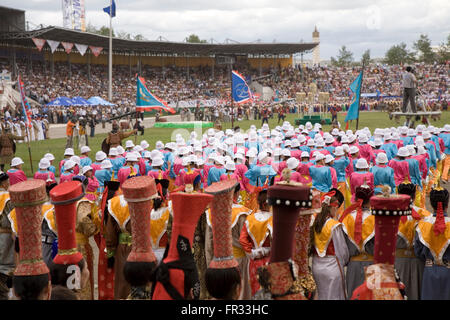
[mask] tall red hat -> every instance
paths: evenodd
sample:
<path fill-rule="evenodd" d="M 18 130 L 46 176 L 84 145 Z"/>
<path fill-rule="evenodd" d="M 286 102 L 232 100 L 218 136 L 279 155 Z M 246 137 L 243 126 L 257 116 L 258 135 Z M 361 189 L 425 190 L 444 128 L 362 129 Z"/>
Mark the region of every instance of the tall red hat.
<path fill-rule="evenodd" d="M 233 255 L 231 226 L 232 222 L 231 216 L 232 212 L 233 197 L 235 188 L 238 184 L 237 180 L 233 179 L 217 182 L 212 184 L 204 190 L 205 193 L 213 195 L 214 197 L 210 206 L 211 208 L 211 218 L 213 237 L 214 256 L 210 263 L 209 268 L 218 269 L 224 269 L 236 267 L 239 265 Z"/>
<path fill-rule="evenodd" d="M 298 284 L 298 275 L 291 259 L 293 255 L 294 240 L 296 224 L 299 218 L 300 212 L 307 213 L 306 216 L 310 219 L 310 210 L 312 206 L 312 194 L 309 187 L 301 184 L 293 183 L 285 183 L 281 182 L 268 188 L 268 201 L 273 207 L 273 231 L 270 261 L 268 265 L 263 267 L 259 270 L 260 278 L 260 282 L 263 288 L 270 291 L 274 299 L 305 300 L 305 292 Z M 310 234 L 305 234 L 308 238 Z"/>
<path fill-rule="evenodd" d="M 50 192 L 51 203 L 53 204 L 55 209 L 56 223 L 58 230 L 58 252 L 53 260 L 55 264 L 61 264 L 65 265 L 72 264 L 77 264 L 83 257 L 77 248 L 75 226 L 76 228 L 76 207 L 77 203 L 84 195 L 82 184 L 78 181 L 67 181 L 53 188 Z"/>
<path fill-rule="evenodd" d="M 393 265 L 395 261 L 395 252 L 399 222 L 402 215 L 411 215 L 411 200 L 410 196 L 401 194 L 402 195 L 391 195 L 388 197 L 378 195 L 370 198 L 370 202 L 372 213 L 375 217 L 375 236 L 374 259 L 374 264 L 380 263 L 384 263 Z"/>
<path fill-rule="evenodd" d="M 178 267 L 170 268 L 170 263 L 174 263 L 180 259 L 179 249 L 186 255 L 192 255 L 190 251 L 190 246 L 192 242 L 196 226 L 201 215 L 214 197 L 212 195 L 201 193 L 172 193 L 170 196 L 172 201 L 173 215 L 171 239 L 167 256 L 159 266 L 156 272 L 157 281 L 155 285 L 155 289 L 152 298 L 154 300 L 169 300 L 174 299 L 165 287 L 175 290 L 181 298 L 185 298 L 185 275 L 184 270 Z M 190 260 L 190 264 L 196 273 L 195 263 Z M 163 280 L 167 284 L 163 285 Z"/>
<path fill-rule="evenodd" d="M 153 262 L 157 260 L 153 252 L 150 239 L 150 213 L 152 209 L 152 199 L 158 196 L 155 181 L 152 177 L 146 176 L 140 176 L 125 181 L 122 186 L 123 195 L 128 204 L 131 219 L 132 237 L 132 249 L 126 261 L 137 262 Z"/>
<path fill-rule="evenodd" d="M 49 269 L 43 260 L 42 253 L 41 233 L 42 223 L 42 216 L 41 212 L 43 203 L 47 200 L 46 185 L 43 180 L 33 180 L 35 179 L 21 182 L 11 186 L 9 189 L 10 198 L 11 202 L 15 207 L 20 250 L 19 253 L 19 263 L 13 275 L 20 276 L 29 276 L 45 274 L 49 273 Z"/>

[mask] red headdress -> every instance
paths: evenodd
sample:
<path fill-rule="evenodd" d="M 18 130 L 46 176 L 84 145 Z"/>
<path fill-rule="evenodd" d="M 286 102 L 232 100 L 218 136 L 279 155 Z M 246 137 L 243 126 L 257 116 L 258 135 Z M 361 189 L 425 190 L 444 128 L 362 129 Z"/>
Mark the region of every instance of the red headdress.
<path fill-rule="evenodd" d="M 67 181 L 53 188 L 50 192 L 51 203 L 54 205 L 56 219 L 56 223 L 58 230 L 58 252 L 53 260 L 55 264 L 61 264 L 65 265 L 72 264 L 77 264 L 83 257 L 81 253 L 77 251 L 76 234 L 75 230 L 76 224 L 76 209 L 77 203 L 84 195 L 82 184 L 78 181 Z"/>
<path fill-rule="evenodd" d="M 11 203 L 15 206 L 20 250 L 19 253 L 19 263 L 14 272 L 14 276 L 29 276 L 45 274 L 49 273 L 49 269 L 44 262 L 42 256 L 41 230 L 42 226 L 42 216 L 41 212 L 42 204 L 47 200 L 46 185 L 43 180 L 28 180 L 12 185 L 9 189 Z"/>
<path fill-rule="evenodd" d="M 233 255 L 231 227 L 232 222 L 231 219 L 233 199 L 234 190 L 238 183 L 235 179 L 231 180 L 226 180 L 214 183 L 205 189 L 205 193 L 213 195 L 214 197 L 210 206 L 211 208 L 211 219 L 213 236 L 214 256 L 210 263 L 209 268 L 218 269 L 224 269 L 236 267 L 238 266 L 238 262 L 234 259 Z"/>
<path fill-rule="evenodd" d="M 149 213 L 152 208 L 152 202 L 151 200 L 158 196 L 154 179 L 148 176 L 142 176 L 127 180 L 123 183 L 122 188 L 124 197 L 128 204 L 130 215 L 132 231 L 132 249 L 126 261 L 135 262 L 153 262 L 157 260 L 153 252 L 149 235 L 150 233 L 150 217 Z"/>

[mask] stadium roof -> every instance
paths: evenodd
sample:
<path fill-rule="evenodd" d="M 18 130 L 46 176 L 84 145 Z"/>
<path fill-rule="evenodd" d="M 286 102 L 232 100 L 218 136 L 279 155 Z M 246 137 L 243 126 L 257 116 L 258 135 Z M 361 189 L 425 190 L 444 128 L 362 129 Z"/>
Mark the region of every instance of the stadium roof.
<path fill-rule="evenodd" d="M 128 52 L 132 51 L 137 52 L 156 53 L 179 54 L 218 55 L 219 54 L 293 54 L 312 50 L 318 43 L 244 43 L 222 44 L 193 43 L 177 42 L 147 41 L 125 40 L 126 39 L 113 38 L 113 51 Z M 58 27 L 52 26 L 32 31 L 0 33 L 0 42 L 15 43 L 19 45 L 30 46 L 35 47 L 32 38 L 42 38 L 47 40 L 62 41 L 102 47 L 107 50 L 109 46 L 109 37 L 96 34 Z"/>

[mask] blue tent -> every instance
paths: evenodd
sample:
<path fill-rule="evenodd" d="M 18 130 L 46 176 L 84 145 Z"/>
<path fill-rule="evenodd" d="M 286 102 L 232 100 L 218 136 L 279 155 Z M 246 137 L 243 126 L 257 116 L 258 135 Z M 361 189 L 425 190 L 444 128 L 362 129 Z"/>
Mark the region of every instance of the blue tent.
<path fill-rule="evenodd" d="M 73 104 L 71 105 L 76 106 L 87 106 L 92 104 L 88 102 L 88 101 L 81 97 L 77 96 L 71 99 Z"/>
<path fill-rule="evenodd" d="M 46 104 L 48 106 L 69 106 L 73 105 L 73 103 L 71 99 L 66 97 L 59 97 Z"/>
<path fill-rule="evenodd" d="M 100 97 L 96 96 L 94 96 L 86 100 L 92 105 L 97 105 L 110 106 L 114 106 L 116 105 L 105 100 Z"/>

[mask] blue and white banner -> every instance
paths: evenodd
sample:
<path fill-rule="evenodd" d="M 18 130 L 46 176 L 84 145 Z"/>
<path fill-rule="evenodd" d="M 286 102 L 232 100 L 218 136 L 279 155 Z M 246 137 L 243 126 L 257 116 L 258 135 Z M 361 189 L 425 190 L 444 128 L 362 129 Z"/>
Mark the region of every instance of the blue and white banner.
<path fill-rule="evenodd" d="M 232 98 L 235 103 L 240 104 L 253 101 L 253 96 L 251 91 L 244 77 L 236 71 L 232 71 Z"/>
<path fill-rule="evenodd" d="M 86 31 L 85 2 L 84 0 L 62 0 L 63 22 L 63 26 L 68 29 Z"/>

